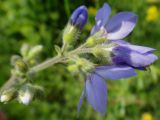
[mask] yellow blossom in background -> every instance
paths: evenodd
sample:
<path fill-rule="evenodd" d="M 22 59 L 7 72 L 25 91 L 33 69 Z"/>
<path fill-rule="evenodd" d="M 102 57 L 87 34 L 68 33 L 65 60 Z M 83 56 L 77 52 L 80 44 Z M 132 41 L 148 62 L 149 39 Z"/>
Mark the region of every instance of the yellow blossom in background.
<path fill-rule="evenodd" d="M 157 7 L 156 6 L 152 6 L 148 8 L 147 12 L 146 21 L 154 21 L 158 19 L 158 12 L 159 12 Z"/>
<path fill-rule="evenodd" d="M 151 113 L 143 113 L 141 117 L 141 120 L 153 120 L 153 117 Z"/>
<path fill-rule="evenodd" d="M 94 7 L 91 7 L 91 5 L 88 9 L 89 16 L 90 15 L 94 15 L 95 17 L 95 15 L 97 11 L 98 10 Z"/>

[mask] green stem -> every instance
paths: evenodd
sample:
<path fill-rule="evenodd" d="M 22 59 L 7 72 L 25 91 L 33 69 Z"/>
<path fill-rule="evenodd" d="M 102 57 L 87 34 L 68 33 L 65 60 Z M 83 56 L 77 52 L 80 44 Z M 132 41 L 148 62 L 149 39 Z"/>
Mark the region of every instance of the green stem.
<path fill-rule="evenodd" d="M 12 86 L 16 83 L 18 79 L 16 75 L 12 75 L 5 84 L 1 87 L 0 91 L 0 95 L 1 95 L 3 91 L 9 88 L 11 87 L 9 86 Z"/>
<path fill-rule="evenodd" d="M 66 61 L 70 58 L 75 55 L 87 53 L 90 53 L 91 52 L 91 48 L 83 48 L 83 46 L 80 46 L 80 47 L 72 51 L 65 54 L 66 55 L 58 56 L 54 57 L 45 61 L 40 64 L 38 64 L 38 65 L 31 68 L 30 71 L 31 72 L 37 72 L 45 69 L 52 66 L 57 63 L 61 63 Z"/>
<path fill-rule="evenodd" d="M 69 59 L 75 55 L 87 53 L 91 53 L 92 48 L 85 48 L 85 44 L 82 45 L 76 49 L 67 53 L 64 55 L 59 55 L 49 59 L 31 68 L 30 68 L 28 72 L 35 73 L 41 71 L 50 67 L 54 65 L 54 64 L 67 62 Z M 12 87 L 12 86 L 16 84 L 18 79 L 19 79 L 19 77 L 13 74 L 8 81 L 4 84 L 0 90 L 0 94 L 5 90 Z"/>
<path fill-rule="evenodd" d="M 58 63 L 62 62 L 65 58 L 61 56 L 58 56 L 54 57 L 43 62 L 44 63 L 38 64 L 38 65 L 31 68 L 30 71 L 33 72 L 37 72 L 45 69 L 52 66 L 53 65 L 57 63 Z"/>

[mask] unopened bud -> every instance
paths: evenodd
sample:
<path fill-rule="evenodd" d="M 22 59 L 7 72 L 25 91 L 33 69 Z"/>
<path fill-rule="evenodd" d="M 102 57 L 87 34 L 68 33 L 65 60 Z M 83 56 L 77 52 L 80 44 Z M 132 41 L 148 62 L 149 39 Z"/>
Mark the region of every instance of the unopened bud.
<path fill-rule="evenodd" d="M 75 64 L 71 65 L 70 65 L 66 68 L 71 72 L 77 72 L 79 69 L 77 65 Z"/>
<path fill-rule="evenodd" d="M 86 23 L 88 18 L 88 14 L 86 6 L 82 5 L 83 6 L 78 7 L 72 14 L 69 21 L 71 24 L 71 25 L 79 27 L 81 30 L 83 28 Z"/>
<path fill-rule="evenodd" d="M 11 58 L 11 65 L 15 66 L 17 60 L 23 59 L 21 57 L 17 55 L 13 55 Z"/>
<path fill-rule="evenodd" d="M 23 44 L 20 50 L 21 55 L 24 57 L 26 57 L 28 54 L 30 48 L 28 44 L 24 43 L 26 44 Z"/>
<path fill-rule="evenodd" d="M 24 73 L 22 72 L 26 72 L 28 70 L 28 66 L 22 59 L 18 59 L 15 63 L 15 66 L 18 71 Z"/>
<path fill-rule="evenodd" d="M 85 6 L 81 6 L 79 7 L 73 12 L 67 25 L 65 29 L 64 30 L 63 37 L 64 43 L 70 44 L 71 43 L 77 39 L 79 38 L 80 33 L 82 29 L 86 23 L 88 18 L 88 14 L 87 9 Z"/>
<path fill-rule="evenodd" d="M 27 59 L 31 59 L 38 55 L 40 54 L 38 53 L 41 53 L 43 49 L 43 46 L 42 45 L 38 45 L 34 47 L 30 49 L 30 50 L 27 57 L 29 58 Z"/>
<path fill-rule="evenodd" d="M 3 91 L 0 97 L 0 101 L 5 103 L 8 102 L 14 98 L 16 91 L 16 89 L 14 88 L 10 88 L 12 89 L 5 90 Z"/>

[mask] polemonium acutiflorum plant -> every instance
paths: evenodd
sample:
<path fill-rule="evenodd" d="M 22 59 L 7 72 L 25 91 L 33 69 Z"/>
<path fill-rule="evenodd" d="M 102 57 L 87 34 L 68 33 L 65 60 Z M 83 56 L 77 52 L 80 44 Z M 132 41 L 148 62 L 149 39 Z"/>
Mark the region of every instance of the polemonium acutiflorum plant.
<path fill-rule="evenodd" d="M 90 105 L 98 112 L 104 114 L 106 110 L 107 100 L 107 88 L 105 80 L 114 80 L 131 77 L 137 75 L 135 69 L 140 70 L 146 70 L 158 57 L 152 53 L 156 50 L 148 47 L 134 45 L 122 40 L 130 33 L 131 33 L 135 26 L 137 21 L 137 17 L 134 13 L 130 12 L 121 12 L 117 14 L 110 19 L 111 9 L 107 3 L 105 3 L 102 8 L 100 8 L 96 15 L 95 20 L 95 24 L 92 29 L 89 36 L 84 43 L 81 43 L 76 49 L 74 46 L 81 33 L 83 28 L 87 22 L 88 14 L 86 6 L 81 6 L 74 11 L 69 20 L 64 30 L 62 38 L 63 38 L 63 47 L 55 46 L 55 50 L 57 51 L 57 56 L 49 59 L 39 64 L 39 56 L 44 46 L 39 45 L 32 47 L 26 44 L 23 45 L 20 51 L 21 56 L 16 55 L 12 56 L 11 61 L 13 68 L 11 71 L 11 76 L 9 80 L 3 85 L 0 91 L 0 101 L 6 103 L 14 99 L 16 99 L 21 103 L 28 105 L 33 99 L 38 97 L 43 91 L 43 87 L 33 84 L 33 76 L 40 71 L 48 68 L 49 67 L 54 67 L 55 64 L 62 63 L 67 65 L 67 68 L 70 72 L 80 74 L 84 77 L 85 82 L 84 89 L 82 92 L 78 106 L 78 110 L 79 112 L 84 98 L 86 97 Z M 98 58 L 98 62 L 94 60 Z"/>

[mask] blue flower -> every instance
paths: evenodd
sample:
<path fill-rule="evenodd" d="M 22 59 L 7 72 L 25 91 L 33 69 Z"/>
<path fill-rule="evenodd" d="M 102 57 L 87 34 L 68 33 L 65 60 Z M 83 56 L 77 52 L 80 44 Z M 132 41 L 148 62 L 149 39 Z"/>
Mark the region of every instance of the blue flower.
<path fill-rule="evenodd" d="M 134 13 L 130 12 L 121 12 L 112 17 L 109 21 L 109 18 L 111 13 L 111 9 L 107 3 L 105 3 L 102 8 L 101 7 L 97 13 L 95 18 L 96 22 L 95 26 L 93 27 L 91 31 L 91 35 L 95 34 L 97 32 L 102 29 L 106 31 L 104 35 L 105 35 L 106 39 L 111 40 L 115 40 L 122 39 L 128 35 L 134 28 L 136 24 L 137 18 L 137 17 Z"/>
<path fill-rule="evenodd" d="M 80 27 L 80 29 L 82 29 L 86 23 L 88 18 L 88 14 L 86 6 L 82 5 L 83 6 L 78 7 L 72 14 L 70 18 L 70 23 L 73 25 Z"/>
<path fill-rule="evenodd" d="M 80 99 L 78 106 L 78 110 L 79 112 L 84 98 L 86 95 L 87 100 L 89 103 L 96 111 L 102 113 L 100 114 L 104 114 L 106 110 L 107 104 L 107 87 L 105 82 L 104 79 L 116 80 L 117 79 L 126 78 L 137 75 L 133 68 L 126 65 L 103 65 L 105 66 L 100 66 L 98 67 L 92 72 L 88 75 L 85 82 L 85 86 L 81 96 Z"/>
<path fill-rule="evenodd" d="M 112 57 L 111 55 L 112 63 L 115 64 L 120 65 L 124 65 L 124 64 L 132 67 L 138 69 L 144 69 L 157 60 L 158 58 L 157 56 L 152 53 L 156 50 L 155 49 L 148 47 L 133 45 L 128 43 L 124 43 L 124 41 L 120 40 L 116 40 L 112 43 L 117 43 L 117 44 L 114 48 L 113 46 L 111 53 L 112 51 Z"/>
<path fill-rule="evenodd" d="M 106 110 L 107 100 L 107 88 L 106 84 L 104 80 L 107 79 L 114 80 L 131 77 L 137 75 L 135 71 L 135 69 L 143 70 L 159 58 L 155 55 L 152 53 L 156 50 L 155 49 L 147 47 L 134 45 L 131 44 L 122 40 L 125 37 L 132 31 L 135 26 L 137 19 L 136 15 L 134 13 L 128 12 L 121 12 L 114 16 L 109 21 L 111 10 L 108 4 L 105 3 L 101 9 L 98 12 L 95 18 L 96 22 L 95 26 L 92 28 L 91 32 L 91 36 L 98 32 L 98 31 L 102 29 L 105 31 L 103 35 L 108 41 L 102 44 L 102 46 L 108 46 L 104 49 L 111 53 L 111 64 L 109 65 L 104 65 L 96 67 L 93 71 L 88 74 L 86 79 L 85 82 L 85 86 L 81 96 L 80 99 L 78 106 L 78 111 L 80 111 L 80 108 L 82 104 L 84 98 L 86 95 L 87 100 L 92 107 L 98 112 L 102 114 L 104 114 Z M 112 47 L 107 47 L 110 46 Z"/>
<path fill-rule="evenodd" d="M 85 83 L 85 87 L 82 93 L 79 104 L 78 105 L 78 111 L 80 111 L 80 108 L 82 104 L 84 97 L 86 96 L 89 103 L 96 111 L 102 113 L 100 114 L 104 114 L 106 110 L 107 89 L 106 84 L 104 80 L 108 79 L 111 80 L 115 80 L 123 78 L 127 78 L 129 77 L 136 76 L 137 74 L 135 71 L 135 69 L 143 70 L 152 63 L 159 58 L 155 55 L 151 53 L 155 50 L 152 48 L 128 44 L 124 41 L 116 41 L 117 43 L 120 42 L 118 46 L 115 46 L 112 51 L 114 55 L 112 58 L 112 62 L 114 62 L 110 65 L 105 65 L 96 67 L 87 77 Z"/>

